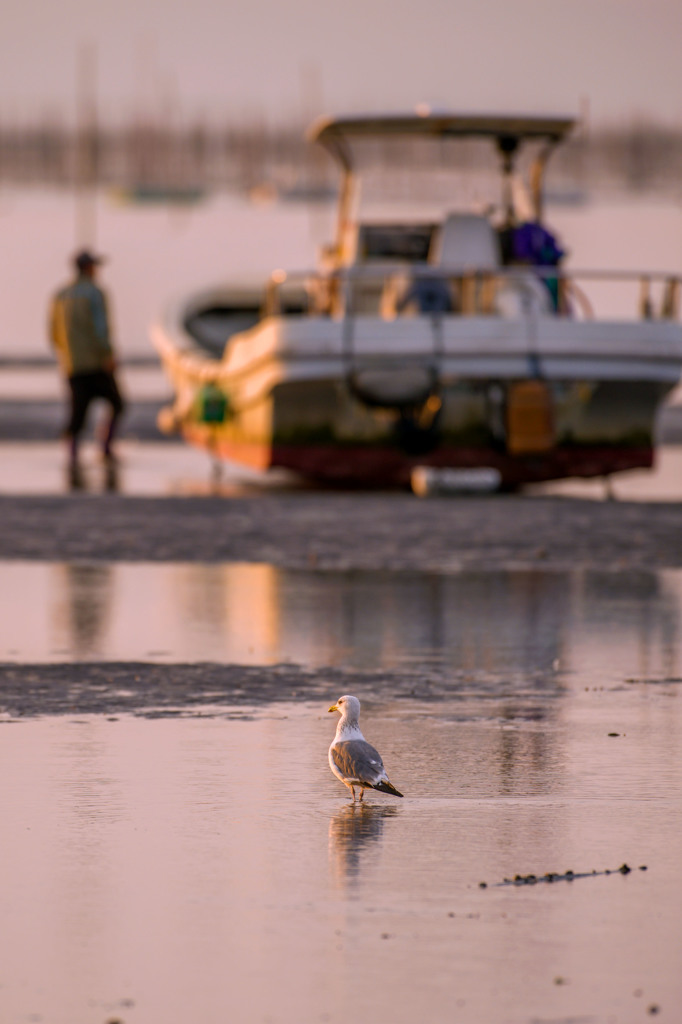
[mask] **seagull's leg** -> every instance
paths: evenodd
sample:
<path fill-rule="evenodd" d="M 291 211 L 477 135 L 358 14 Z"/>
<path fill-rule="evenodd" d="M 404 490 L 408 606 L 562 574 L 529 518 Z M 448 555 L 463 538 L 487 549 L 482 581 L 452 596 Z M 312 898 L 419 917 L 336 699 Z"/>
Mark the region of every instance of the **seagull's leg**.
<path fill-rule="evenodd" d="M 363 802 L 364 792 L 365 791 L 362 787 L 360 790 L 359 802 Z"/>
<path fill-rule="evenodd" d="M 352 802 L 354 803 L 356 802 L 356 798 L 355 791 L 354 787 L 351 785 L 350 787 L 352 795 Z"/>

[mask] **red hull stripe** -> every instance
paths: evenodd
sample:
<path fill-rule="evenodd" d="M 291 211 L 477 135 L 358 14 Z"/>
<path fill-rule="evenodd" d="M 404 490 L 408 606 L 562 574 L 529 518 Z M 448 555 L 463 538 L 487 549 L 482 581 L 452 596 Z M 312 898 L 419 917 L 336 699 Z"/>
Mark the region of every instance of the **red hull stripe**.
<path fill-rule="evenodd" d="M 255 444 L 219 442 L 212 450 L 218 456 L 259 469 L 274 467 L 287 468 L 308 478 L 324 482 L 379 486 L 409 485 L 412 470 L 417 466 L 452 468 L 494 467 L 499 471 L 504 485 L 512 485 L 572 477 L 595 477 L 640 468 L 652 468 L 654 452 L 652 447 L 571 446 L 561 447 L 535 455 L 513 456 L 492 449 L 467 447 L 441 447 L 423 455 L 412 455 L 395 448 L 363 446 Z"/>

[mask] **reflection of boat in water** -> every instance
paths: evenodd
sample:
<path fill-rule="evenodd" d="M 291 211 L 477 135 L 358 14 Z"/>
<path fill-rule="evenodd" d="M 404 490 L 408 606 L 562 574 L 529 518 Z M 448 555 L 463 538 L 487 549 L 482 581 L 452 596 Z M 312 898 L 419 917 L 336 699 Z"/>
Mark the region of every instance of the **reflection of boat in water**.
<path fill-rule="evenodd" d="M 336 158 L 342 170 L 337 236 L 314 273 L 275 272 L 263 288 L 218 287 L 182 301 L 153 330 L 153 339 L 175 388 L 175 404 L 164 412 L 159 424 L 220 456 L 259 468 L 284 467 L 316 480 L 374 485 L 409 483 L 414 466 L 486 469 L 504 487 L 568 476 L 597 476 L 652 465 L 654 420 L 660 405 L 679 379 L 682 360 L 682 329 L 677 321 L 680 280 L 670 275 L 569 271 L 560 265 L 561 251 L 542 223 L 543 177 L 548 157 L 573 126 L 568 118 L 464 116 L 428 113 L 326 120 L 315 126 L 311 136 Z M 450 198 L 438 215 L 365 214 L 359 192 L 379 154 L 393 164 L 407 156 L 406 140 L 444 150 L 469 145 L 492 147 L 501 161 L 501 200 L 484 215 Z M 610 288 L 631 290 L 632 320 L 596 315 L 597 301 Z"/>

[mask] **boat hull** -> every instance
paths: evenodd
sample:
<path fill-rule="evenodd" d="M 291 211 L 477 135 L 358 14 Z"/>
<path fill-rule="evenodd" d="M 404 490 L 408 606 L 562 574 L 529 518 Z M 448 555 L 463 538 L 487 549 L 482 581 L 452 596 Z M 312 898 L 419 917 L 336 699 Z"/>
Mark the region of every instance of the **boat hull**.
<path fill-rule="evenodd" d="M 598 477 L 653 465 L 655 415 L 668 386 L 642 382 L 589 384 L 564 382 L 554 388 L 542 381 L 519 381 L 504 385 L 491 381 L 457 382 L 440 393 L 435 414 L 424 422 L 422 409 L 388 413 L 385 409 L 370 409 L 357 400 L 344 382 L 330 381 L 277 387 L 245 417 L 238 416 L 219 424 L 186 419 L 181 429 L 186 440 L 218 457 L 262 471 L 274 468 L 289 470 L 311 481 L 329 485 L 371 487 L 408 486 L 415 466 L 468 469 L 487 466 L 498 471 L 502 488 L 569 477 Z M 511 389 L 525 386 L 546 397 L 544 406 L 521 409 L 513 423 L 510 399 Z"/>
<path fill-rule="evenodd" d="M 434 345 L 434 324 L 429 317 L 387 321 L 355 317 L 351 340 L 348 321 L 286 315 L 265 318 L 250 330 L 233 336 L 219 360 L 197 352 L 177 327 L 159 325 L 153 336 L 177 395 L 166 424 L 212 454 L 258 470 L 287 469 L 315 482 L 344 486 L 406 486 L 416 466 L 496 470 L 503 488 L 570 477 L 598 477 L 653 465 L 656 413 L 679 379 L 682 356 L 682 334 L 678 325 L 664 322 L 638 324 L 575 322 L 556 317 L 511 321 L 486 317 L 446 317 L 438 326 L 438 347 Z"/>

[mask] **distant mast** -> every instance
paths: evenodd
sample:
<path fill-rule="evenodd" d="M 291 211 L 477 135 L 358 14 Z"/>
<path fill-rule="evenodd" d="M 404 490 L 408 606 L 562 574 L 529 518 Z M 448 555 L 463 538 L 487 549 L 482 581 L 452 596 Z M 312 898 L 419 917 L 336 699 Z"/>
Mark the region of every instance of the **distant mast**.
<path fill-rule="evenodd" d="M 80 45 L 77 67 L 77 134 L 75 180 L 75 235 L 76 249 L 96 248 L 97 220 L 96 193 L 98 165 L 98 132 L 96 90 L 97 68 L 97 54 L 95 44 L 90 41 Z"/>

